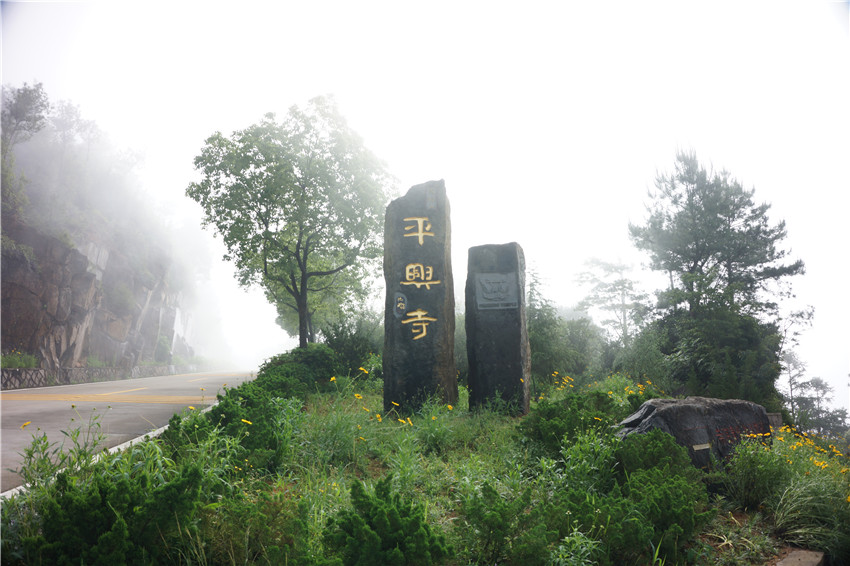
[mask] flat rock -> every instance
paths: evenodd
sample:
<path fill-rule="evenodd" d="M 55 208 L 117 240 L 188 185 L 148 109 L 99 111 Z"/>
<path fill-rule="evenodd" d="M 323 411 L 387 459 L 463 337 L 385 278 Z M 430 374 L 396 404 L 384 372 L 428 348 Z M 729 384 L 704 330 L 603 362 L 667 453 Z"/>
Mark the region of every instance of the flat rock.
<path fill-rule="evenodd" d="M 805 550 L 795 550 L 779 562 L 778 561 L 777 566 L 822 566 L 824 562 L 824 554 L 821 552 Z"/>

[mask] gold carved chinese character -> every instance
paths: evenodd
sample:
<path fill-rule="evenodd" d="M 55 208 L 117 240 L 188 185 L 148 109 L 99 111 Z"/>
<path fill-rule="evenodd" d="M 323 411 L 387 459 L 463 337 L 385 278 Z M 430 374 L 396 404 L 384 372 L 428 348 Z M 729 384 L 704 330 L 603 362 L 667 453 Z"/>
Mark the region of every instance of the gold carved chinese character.
<path fill-rule="evenodd" d="M 427 335 L 427 327 L 430 322 L 437 322 L 436 318 L 424 316 L 429 313 L 421 309 L 417 309 L 406 314 L 411 318 L 409 318 L 401 321 L 402 324 L 412 323 L 411 329 L 414 335 L 413 340 L 421 339 Z"/>
<path fill-rule="evenodd" d="M 429 291 L 432 284 L 438 284 L 442 282 L 439 280 L 433 280 L 433 266 L 424 266 L 418 263 L 414 263 L 406 265 L 405 270 L 405 281 L 401 282 L 401 285 L 415 285 L 417 289 L 421 288 L 423 286 Z"/>
<path fill-rule="evenodd" d="M 403 237 L 417 237 L 420 246 L 424 244 L 424 237 L 429 236 L 434 237 L 435 233 L 428 231 L 432 229 L 432 224 L 429 222 L 428 217 L 410 217 L 402 219 L 406 222 L 415 222 L 415 224 L 403 227 L 406 232 L 411 231 L 410 233 L 405 233 Z"/>

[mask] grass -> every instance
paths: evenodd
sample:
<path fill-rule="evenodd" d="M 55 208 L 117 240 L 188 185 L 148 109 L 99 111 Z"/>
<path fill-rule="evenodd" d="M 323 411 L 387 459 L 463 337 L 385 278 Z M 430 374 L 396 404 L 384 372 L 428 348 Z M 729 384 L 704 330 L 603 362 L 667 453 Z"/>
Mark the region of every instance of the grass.
<path fill-rule="evenodd" d="M 0 366 L 4 369 L 26 369 L 39 367 L 39 363 L 36 356 L 13 349 L 0 355 Z"/>
<path fill-rule="evenodd" d="M 97 449 L 98 419 L 89 421 L 90 434 L 70 433 L 72 456 L 62 459 L 74 469 L 73 480 L 83 487 L 96 474 L 144 479 L 152 487 L 166 485 L 188 464 L 201 466 L 204 479 L 193 521 L 161 539 L 173 564 L 330 564 L 326 539 L 330 519 L 350 506 L 350 488 L 358 480 L 369 489 L 390 474 L 394 493 L 422 507 L 429 526 L 444 534 L 455 553 L 446 563 L 462 566 L 483 555 L 505 564 L 764 564 L 787 542 L 844 553 L 850 522 L 850 463 L 836 450 L 785 428 L 775 433 L 771 446 L 761 438 L 749 439 L 724 475 L 725 496 L 712 499 L 715 516 L 688 541 L 666 542 L 667 557 L 659 555 L 662 541 L 643 540 L 627 561 L 617 561 L 606 536 L 620 533 L 599 517 L 583 528 L 578 518 L 559 533 L 544 511 L 565 490 L 575 489 L 612 509 L 608 522 L 616 520 L 616 509 L 640 517 L 639 507 L 616 507 L 612 498 L 620 497 L 611 468 L 609 437 L 589 429 L 564 446 L 559 457 L 543 456 L 524 440 L 519 425 L 524 420 L 491 410 L 470 412 L 465 389 L 454 407 L 432 400 L 414 415 L 384 414 L 380 382 L 364 374 L 356 378 L 335 377 L 331 392 L 309 394 L 299 412 L 287 403 L 271 403 L 267 414 L 244 414 L 240 435 L 249 435 L 268 418 L 287 427 L 275 437 L 287 446 L 274 473 L 251 467 L 256 453 L 244 450 L 244 437 L 232 437 L 194 411 L 185 412 L 179 434 L 169 440 L 155 439 L 94 463 L 86 456 Z M 37 563 L 23 541 L 40 533 L 40 509 L 56 490 L 44 471 L 54 470 L 60 451 L 36 437 L 22 473 L 33 489 L 3 505 L 3 563 Z M 634 402 L 628 395 L 643 394 L 652 384 L 628 384 L 620 375 L 583 387 L 611 397 L 618 411 L 629 411 Z M 558 377 L 544 398 L 551 404 L 572 393 L 572 378 Z M 515 514 L 508 519 L 491 516 L 474 502 L 486 495 L 491 504 Z M 521 519 L 506 532 L 497 521 L 516 521 L 518 512 Z M 490 539 L 484 540 L 483 525 L 489 525 Z M 621 489 L 629 491 L 628 477 Z"/>

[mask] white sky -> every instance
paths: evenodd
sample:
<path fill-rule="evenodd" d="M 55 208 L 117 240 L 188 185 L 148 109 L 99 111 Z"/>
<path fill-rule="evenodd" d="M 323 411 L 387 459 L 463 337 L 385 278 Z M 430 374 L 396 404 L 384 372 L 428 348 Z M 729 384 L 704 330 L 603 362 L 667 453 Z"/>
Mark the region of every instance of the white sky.
<path fill-rule="evenodd" d="M 771 219 L 787 221 L 787 247 L 807 264 L 807 274 L 793 282 L 801 304 L 815 305 L 817 317 L 797 350 L 812 375 L 826 378 L 834 388 L 837 404 L 847 408 L 850 341 L 848 190 L 850 183 L 850 13 L 847 1 L 673 2 L 348 2 L 331 0 L 311 2 L 204 2 L 2 3 L 2 83 L 42 82 L 52 100 L 68 99 L 121 143 L 146 151 L 146 187 L 176 217 L 199 221 L 198 207 L 182 195 L 196 175 L 191 164 L 209 134 L 247 127 L 271 110 L 282 116 L 290 106 L 321 94 L 334 94 L 342 113 L 399 180 L 400 191 L 427 180 L 444 178 L 452 207 L 454 276 L 460 290 L 466 275 L 466 250 L 473 245 L 518 241 L 530 265 L 548 282 L 547 296 L 567 306 L 583 297 L 573 280 L 588 257 L 642 263 L 628 238 L 627 224 L 643 220 L 647 193 L 658 171 L 670 171 L 677 149 L 694 149 L 701 162 L 725 169 L 772 206 Z M 294 344 L 274 324 L 274 312 L 257 293 L 238 292 L 225 265 L 217 269 L 216 291 L 227 296 L 220 313 L 233 349 L 253 364 Z"/>

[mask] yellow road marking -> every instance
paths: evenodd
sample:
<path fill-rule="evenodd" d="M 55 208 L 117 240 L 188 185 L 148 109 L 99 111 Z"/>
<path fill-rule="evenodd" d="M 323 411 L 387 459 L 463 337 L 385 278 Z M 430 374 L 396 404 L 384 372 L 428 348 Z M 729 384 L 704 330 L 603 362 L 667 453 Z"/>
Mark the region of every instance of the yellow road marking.
<path fill-rule="evenodd" d="M 17 394 L 3 393 L 0 398 L 5 401 L 57 401 L 82 403 L 86 402 L 133 403 L 143 404 L 147 403 L 156 404 L 204 404 L 205 400 L 204 396 L 180 396 L 158 395 L 117 395 L 106 399 L 101 394 L 83 395 L 53 394 L 39 394 L 25 393 Z M 213 399 L 207 398 L 205 402 L 210 403 Z"/>
<path fill-rule="evenodd" d="M 101 393 L 95 395 L 111 395 L 125 393 L 147 389 L 148 388 L 144 387 L 142 388 L 138 388 L 120 391 L 115 392 Z"/>
<path fill-rule="evenodd" d="M 201 381 L 209 379 L 208 377 L 205 377 L 201 378 L 190 380 L 187 382 L 192 382 Z"/>

